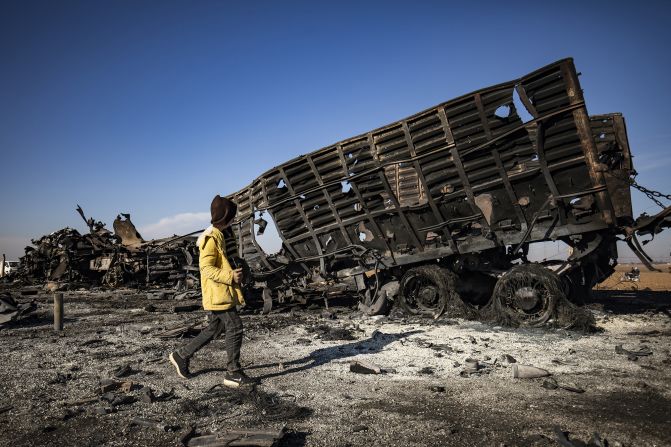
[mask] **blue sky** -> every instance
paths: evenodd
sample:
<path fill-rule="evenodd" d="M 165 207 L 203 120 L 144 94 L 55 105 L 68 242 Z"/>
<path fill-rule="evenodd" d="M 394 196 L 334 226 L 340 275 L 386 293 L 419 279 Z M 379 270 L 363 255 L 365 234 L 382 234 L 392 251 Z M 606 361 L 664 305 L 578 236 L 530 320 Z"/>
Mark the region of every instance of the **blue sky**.
<path fill-rule="evenodd" d="M 670 7 L 664 2 L 453 2 L 376 2 L 50 1 L 4 1 L 0 2 L 0 175 L 4 189 L 0 199 L 0 250 L 15 260 L 30 239 L 67 226 L 85 228 L 74 208 L 80 203 L 87 214 L 110 224 L 118 212 L 128 212 L 147 238 L 200 229 L 207 224 L 210 198 L 238 190 L 264 171 L 291 158 L 388 123 L 472 90 L 515 78 L 557 59 L 574 56 L 590 113 L 624 112 L 641 183 L 671 193 L 671 154 L 666 143 L 671 136 L 667 120 L 671 96 Z M 671 237 L 657 240 L 651 252 L 668 257 Z M 657 212 L 655 206 L 635 194 L 635 211 Z"/>

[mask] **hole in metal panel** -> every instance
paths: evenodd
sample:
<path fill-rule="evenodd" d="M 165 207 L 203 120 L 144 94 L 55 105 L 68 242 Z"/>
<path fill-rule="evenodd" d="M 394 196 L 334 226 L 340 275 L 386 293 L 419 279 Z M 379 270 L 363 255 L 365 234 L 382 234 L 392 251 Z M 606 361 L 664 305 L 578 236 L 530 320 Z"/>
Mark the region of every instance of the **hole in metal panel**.
<path fill-rule="evenodd" d="M 443 194 L 449 194 L 453 192 L 455 187 L 450 184 L 447 184 L 442 187 L 441 186 L 440 192 Z"/>
<path fill-rule="evenodd" d="M 368 229 L 363 221 L 362 221 L 358 224 L 357 228 L 359 240 L 362 242 L 369 242 L 373 240 L 374 236 L 372 232 Z"/>
<path fill-rule="evenodd" d="M 286 188 L 286 185 L 284 179 L 280 179 L 278 183 L 277 182 L 277 187 L 278 189 L 282 189 Z"/>
<path fill-rule="evenodd" d="M 529 244 L 529 251 L 527 255 L 528 259 L 533 262 L 554 261 L 565 261 L 572 254 L 572 248 L 563 241 L 545 242 L 537 242 Z M 561 264 L 548 263 L 547 266 L 552 269 L 557 267 Z"/>
<path fill-rule="evenodd" d="M 517 92 L 517 88 L 513 88 L 513 103 L 518 116 L 519 116 L 523 123 L 526 123 L 534 119 L 529 111 L 527 110 Z"/>
<path fill-rule="evenodd" d="M 349 181 L 342 181 L 341 184 L 342 189 L 342 193 L 346 193 L 350 192 L 351 188 L 351 185 Z"/>
<path fill-rule="evenodd" d="M 255 239 L 262 251 L 267 255 L 271 255 L 279 253 L 282 246 L 282 242 L 275 222 L 271 214 L 257 211 L 254 214 L 254 221 L 253 230 L 256 235 Z"/>
<path fill-rule="evenodd" d="M 259 236 L 263 235 L 267 226 L 267 221 L 261 217 L 258 217 L 260 218 L 254 220 L 255 227 L 256 231 L 256 235 Z"/>
<path fill-rule="evenodd" d="M 510 106 L 506 104 L 500 106 L 496 109 L 494 115 L 500 118 L 507 118 L 510 116 L 511 110 Z"/>

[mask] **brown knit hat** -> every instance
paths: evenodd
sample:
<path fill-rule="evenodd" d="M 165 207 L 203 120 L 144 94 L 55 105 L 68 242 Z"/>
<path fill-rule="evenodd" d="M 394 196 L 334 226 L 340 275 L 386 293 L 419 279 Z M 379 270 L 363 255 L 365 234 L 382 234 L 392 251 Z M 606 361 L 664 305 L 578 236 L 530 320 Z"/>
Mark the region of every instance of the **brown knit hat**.
<path fill-rule="evenodd" d="M 211 207 L 211 222 L 214 227 L 221 230 L 227 227 L 233 220 L 237 211 L 237 206 L 235 203 L 224 197 L 218 195 L 212 200 Z"/>

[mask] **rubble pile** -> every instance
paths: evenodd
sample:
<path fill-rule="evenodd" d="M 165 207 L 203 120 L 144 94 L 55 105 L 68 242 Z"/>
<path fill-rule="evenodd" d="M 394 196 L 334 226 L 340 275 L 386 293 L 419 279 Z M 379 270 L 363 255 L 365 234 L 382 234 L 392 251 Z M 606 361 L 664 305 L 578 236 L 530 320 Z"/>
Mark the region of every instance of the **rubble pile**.
<path fill-rule="evenodd" d="M 50 282 L 56 287 L 77 286 L 137 287 L 158 286 L 186 289 L 198 287 L 198 258 L 194 236 L 176 237 L 145 241 L 137 231 L 128 214 L 119 214 L 113 222 L 114 232 L 109 231 L 102 222 L 86 218 L 80 206 L 77 210 L 89 227 L 89 233 L 81 234 L 75 229 L 67 227 L 35 240 L 31 240 L 32 246 L 26 247 L 18 270 L 9 276 L 8 280 L 26 284 Z"/>
<path fill-rule="evenodd" d="M 36 307 L 34 302 L 28 303 L 19 303 L 8 293 L 2 292 L 4 293 L 0 293 L 0 329 L 14 321 L 18 320 L 28 315 L 34 311 Z"/>

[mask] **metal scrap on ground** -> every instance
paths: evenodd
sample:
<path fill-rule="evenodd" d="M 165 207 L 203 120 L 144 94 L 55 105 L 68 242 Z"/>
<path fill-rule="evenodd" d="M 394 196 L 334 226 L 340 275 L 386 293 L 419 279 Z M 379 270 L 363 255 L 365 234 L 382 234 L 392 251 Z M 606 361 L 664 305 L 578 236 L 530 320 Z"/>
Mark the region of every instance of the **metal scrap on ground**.
<path fill-rule="evenodd" d="M 146 241 L 139 235 L 128 214 L 119 214 L 113 223 L 114 233 L 106 229 L 103 223 L 86 217 L 78 205 L 77 210 L 86 223 L 90 231 L 83 235 L 73 228 L 65 228 L 32 241 L 33 246 L 25 248 L 25 255 L 20 260 L 20 268 L 11 275 L 9 279 L 16 279 L 24 283 L 50 282 L 54 288 L 73 286 L 105 286 L 109 287 L 162 285 L 171 287 L 176 286 L 181 289 L 198 287 L 198 256 L 194 237 L 177 237 Z"/>
<path fill-rule="evenodd" d="M 0 328 L 2 328 L 10 323 L 28 315 L 34 311 L 36 307 L 34 303 L 17 303 L 15 299 L 8 293 L 0 293 Z"/>

